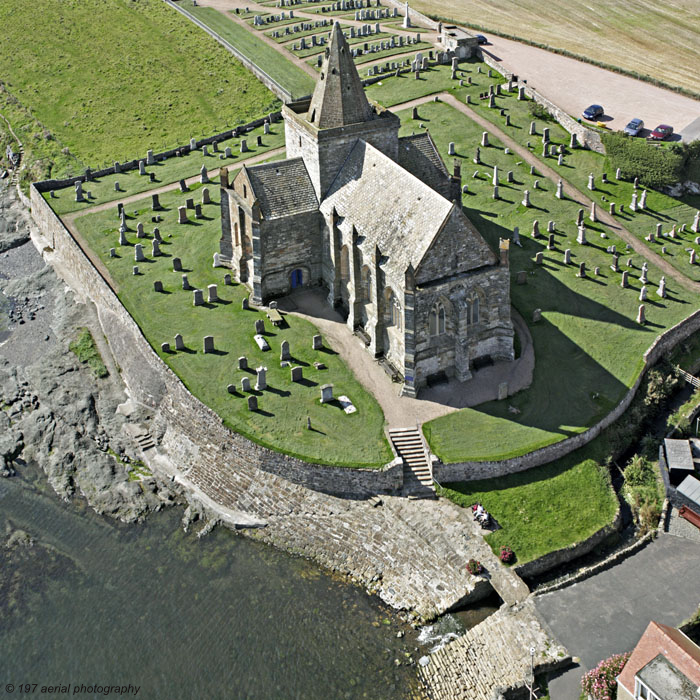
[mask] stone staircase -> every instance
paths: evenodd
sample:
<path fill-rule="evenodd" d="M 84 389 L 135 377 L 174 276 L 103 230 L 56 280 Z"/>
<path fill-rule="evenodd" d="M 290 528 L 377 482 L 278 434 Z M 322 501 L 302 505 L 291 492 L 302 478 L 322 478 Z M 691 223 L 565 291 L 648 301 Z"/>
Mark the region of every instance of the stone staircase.
<path fill-rule="evenodd" d="M 404 486 L 403 491 L 405 495 L 424 498 L 434 498 L 435 492 L 428 452 L 418 427 L 413 428 L 395 429 L 389 431 L 389 436 L 398 455 L 402 458 L 404 466 Z"/>

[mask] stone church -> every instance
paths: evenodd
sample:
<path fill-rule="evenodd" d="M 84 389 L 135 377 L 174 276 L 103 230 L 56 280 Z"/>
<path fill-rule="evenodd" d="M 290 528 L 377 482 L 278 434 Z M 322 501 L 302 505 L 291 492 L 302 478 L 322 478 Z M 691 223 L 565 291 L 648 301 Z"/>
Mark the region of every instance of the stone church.
<path fill-rule="evenodd" d="M 312 98 L 283 106 L 287 160 L 243 167 L 230 184 L 224 174 L 221 191 L 222 229 L 219 260 L 251 289 L 251 302 L 260 305 L 300 287 L 316 286 L 327 290 L 327 301 L 347 318 L 347 326 L 361 337 L 374 357 L 384 357 L 403 379 L 403 394 L 412 395 L 427 382 L 445 377 L 468 380 L 475 363 L 513 359 L 513 330 L 510 316 L 508 242 L 503 240 L 497 256 L 462 210 L 459 168 L 450 176 L 428 132 L 399 138 L 399 117 L 368 101 L 340 25 L 336 21 Z"/>

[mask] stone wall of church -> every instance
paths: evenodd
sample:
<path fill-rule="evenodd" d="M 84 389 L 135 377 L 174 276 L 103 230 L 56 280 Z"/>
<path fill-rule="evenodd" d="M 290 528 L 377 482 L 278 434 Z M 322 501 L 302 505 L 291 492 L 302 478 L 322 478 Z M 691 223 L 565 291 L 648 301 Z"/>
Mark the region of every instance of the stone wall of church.
<path fill-rule="evenodd" d="M 321 229 L 322 219 L 318 211 L 267 221 L 263 219 L 260 223 L 260 240 L 261 248 L 260 271 L 263 299 L 286 294 L 291 290 L 291 275 L 293 270 L 300 269 L 302 273 L 302 281 L 304 286 L 320 284 L 322 277 L 321 260 L 322 250 Z"/>
<path fill-rule="evenodd" d="M 416 290 L 415 317 L 416 386 L 422 386 L 428 376 L 441 372 L 461 380 L 467 379 L 475 360 L 484 357 L 506 360 L 513 360 L 513 332 L 510 316 L 509 275 L 507 266 L 495 265 L 478 271 L 447 279 L 436 284 L 431 284 Z M 440 333 L 439 308 L 444 310 L 445 324 L 444 333 Z M 430 313 L 436 313 L 431 327 Z M 475 310 L 478 303 L 478 316 Z"/>
<path fill-rule="evenodd" d="M 398 136 L 399 120 L 392 115 L 368 122 L 332 129 L 317 130 L 305 121 L 305 114 L 298 115 L 286 106 L 283 111 L 285 124 L 285 139 L 288 158 L 302 157 L 319 200 L 323 198 L 354 145 L 360 137 L 396 161 L 398 157 Z"/>

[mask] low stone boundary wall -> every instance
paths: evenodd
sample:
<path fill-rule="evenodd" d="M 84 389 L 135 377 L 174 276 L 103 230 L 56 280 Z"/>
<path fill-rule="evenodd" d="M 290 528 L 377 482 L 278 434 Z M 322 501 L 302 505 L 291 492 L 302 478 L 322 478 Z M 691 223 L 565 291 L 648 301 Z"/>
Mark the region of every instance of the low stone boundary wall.
<path fill-rule="evenodd" d="M 314 490 L 342 497 L 364 498 L 376 493 L 399 491 L 403 483 L 403 467 L 399 459 L 380 469 L 357 469 L 315 464 L 264 447 L 227 428 L 219 416 L 192 395 L 152 348 L 139 327 L 122 304 L 106 278 L 102 276 L 90 251 L 83 248 L 53 211 L 36 186 L 31 186 L 32 216 L 50 243 L 44 254 L 60 275 L 80 296 L 95 301 L 101 325 L 130 394 L 134 400 L 156 410 L 154 424 L 160 427 L 164 447 L 185 475 L 194 468 L 215 478 L 216 470 L 234 470 L 238 467 L 254 467 Z"/>
<path fill-rule="evenodd" d="M 197 140 L 195 140 L 195 148 L 201 148 L 202 146 L 229 139 L 262 126 L 266 119 L 273 121 L 281 119 L 281 111 L 276 111 L 268 115 L 217 134 Z M 35 182 L 33 186 L 41 193 L 73 186 L 77 181 L 88 182 L 88 173 L 63 179 L 55 179 Z M 136 169 L 140 160 L 146 160 L 146 156 L 97 170 L 88 169 L 90 177 L 96 178 Z M 178 152 L 188 153 L 192 151 L 191 142 L 159 153 L 154 153 L 153 157 L 157 161 L 177 156 Z"/>
<path fill-rule="evenodd" d="M 644 366 L 637 379 L 617 406 L 599 422 L 584 432 L 518 457 L 497 461 L 475 461 L 445 464 L 441 462 L 434 463 L 433 472 L 436 480 L 440 483 L 477 480 L 503 476 L 554 461 L 587 444 L 613 423 L 627 410 L 637 391 L 647 370 L 678 344 L 700 329 L 700 309 L 658 337 L 644 355 Z"/>
<path fill-rule="evenodd" d="M 179 12 L 187 17 L 191 21 L 196 24 L 230 52 L 268 88 L 280 98 L 283 102 L 287 103 L 293 101 L 294 97 L 291 92 L 282 86 L 274 79 L 270 76 L 260 67 L 240 51 L 209 27 L 181 6 L 171 0 L 165 0 L 166 3 Z"/>
<path fill-rule="evenodd" d="M 579 122 L 532 87 L 522 81 L 522 76 L 518 76 L 518 86 L 523 87 L 526 95 L 545 108 L 560 125 L 568 132 L 576 135 L 578 142 L 586 148 L 602 154 L 606 153 L 600 134 L 596 131 Z M 496 70 L 508 80 L 515 75 L 504 68 L 487 53 L 479 48 L 479 55 L 486 65 Z"/>
<path fill-rule="evenodd" d="M 587 554 L 612 534 L 619 531 L 621 526 L 621 514 L 619 506 L 613 522 L 601 528 L 585 540 L 569 546 L 549 553 L 537 559 L 515 567 L 515 571 L 519 576 L 527 578 L 540 575 L 552 569 L 572 561 Z"/>
<path fill-rule="evenodd" d="M 414 19 L 430 29 L 437 31 L 439 26 L 439 22 L 435 21 L 412 7 L 409 7 L 409 16 L 412 20 Z M 392 8 L 395 7 L 398 9 L 400 14 L 404 13 L 400 16 L 405 16 L 405 3 L 398 0 L 386 0 L 385 4 Z"/>

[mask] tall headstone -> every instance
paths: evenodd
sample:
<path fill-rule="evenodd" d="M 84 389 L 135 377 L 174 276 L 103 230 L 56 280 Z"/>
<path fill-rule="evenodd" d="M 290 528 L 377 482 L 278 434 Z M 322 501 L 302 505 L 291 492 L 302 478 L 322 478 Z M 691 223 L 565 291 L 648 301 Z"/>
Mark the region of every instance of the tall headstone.
<path fill-rule="evenodd" d="M 184 224 L 188 223 L 187 210 L 186 206 L 179 206 L 178 209 L 178 224 Z"/>
<path fill-rule="evenodd" d="M 208 303 L 212 303 L 218 301 L 217 286 L 216 284 L 211 284 L 207 286 L 208 294 Z"/>
<path fill-rule="evenodd" d="M 594 174 L 590 173 L 588 177 L 588 184 L 587 186 L 589 190 L 594 190 L 596 189 L 595 185 L 595 181 Z"/>
<path fill-rule="evenodd" d="M 522 205 L 526 207 L 530 207 L 530 195 L 529 190 L 524 190 L 523 192 L 523 196 Z"/>
<path fill-rule="evenodd" d="M 563 183 L 560 179 L 557 183 L 555 196 L 559 199 L 563 199 Z"/>
<path fill-rule="evenodd" d="M 255 390 L 260 391 L 267 389 L 266 374 L 267 368 L 262 366 L 256 368 L 256 379 Z"/>
<path fill-rule="evenodd" d="M 135 262 L 140 262 L 146 260 L 143 252 L 143 248 L 141 244 L 136 244 L 134 247 L 134 258 Z"/>
<path fill-rule="evenodd" d="M 198 289 L 193 289 L 193 305 L 196 306 L 203 305 L 204 303 L 203 294 L 202 290 Z"/>
<path fill-rule="evenodd" d="M 287 340 L 283 340 L 281 344 L 280 361 L 287 361 L 291 359 L 291 356 L 289 347 L 289 343 Z"/>
<path fill-rule="evenodd" d="M 592 222 L 597 222 L 597 219 L 596 202 L 592 200 L 591 205 L 589 217 Z"/>
<path fill-rule="evenodd" d="M 482 132 L 481 142 L 481 146 L 484 147 L 488 147 L 489 143 L 488 136 L 488 131 L 483 131 L 485 132 Z"/>
<path fill-rule="evenodd" d="M 214 336 L 204 336 L 203 341 L 203 352 L 206 354 L 213 353 L 215 348 L 214 347 Z"/>
<path fill-rule="evenodd" d="M 175 349 L 178 350 L 184 350 L 185 348 L 184 340 L 182 335 L 178 333 L 174 337 Z"/>
<path fill-rule="evenodd" d="M 645 325 L 646 321 L 645 314 L 645 305 L 641 304 L 639 307 L 636 321 L 638 324 Z"/>
<path fill-rule="evenodd" d="M 202 189 L 202 204 L 206 205 L 211 203 L 210 194 L 209 188 L 205 187 L 203 188 Z"/>

